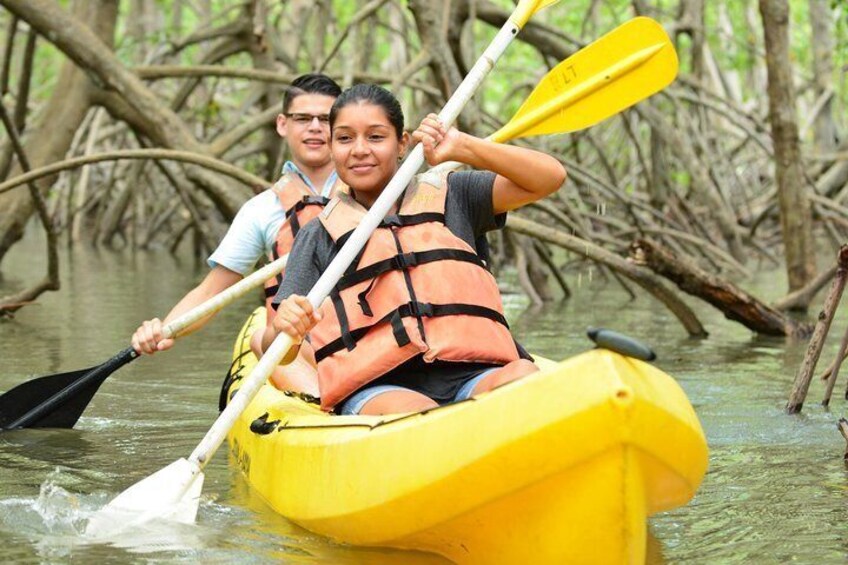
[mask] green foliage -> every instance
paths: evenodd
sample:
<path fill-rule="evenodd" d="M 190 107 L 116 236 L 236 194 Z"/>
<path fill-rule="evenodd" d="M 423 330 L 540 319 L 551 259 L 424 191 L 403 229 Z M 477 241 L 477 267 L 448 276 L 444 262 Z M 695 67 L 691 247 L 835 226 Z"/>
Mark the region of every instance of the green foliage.
<path fill-rule="evenodd" d="M 691 179 L 691 175 L 687 170 L 672 170 L 669 176 L 675 182 L 673 183 L 683 186 L 689 186 Z"/>

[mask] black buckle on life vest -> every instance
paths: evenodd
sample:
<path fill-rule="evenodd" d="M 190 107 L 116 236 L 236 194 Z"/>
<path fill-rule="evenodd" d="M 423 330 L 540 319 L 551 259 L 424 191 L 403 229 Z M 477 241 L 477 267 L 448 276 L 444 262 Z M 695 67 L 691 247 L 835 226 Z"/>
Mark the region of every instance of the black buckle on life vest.
<path fill-rule="evenodd" d="M 405 225 L 401 217 L 397 215 L 389 215 L 384 218 L 380 223 L 380 227 L 401 227 Z"/>
<path fill-rule="evenodd" d="M 410 311 L 415 318 L 428 317 L 433 317 L 435 313 L 433 304 L 428 303 L 414 302 L 410 302 Z"/>
<path fill-rule="evenodd" d="M 328 198 L 322 196 L 308 195 L 303 195 L 300 200 L 296 202 L 293 206 L 286 211 L 286 216 L 288 216 L 303 209 L 307 206 L 312 205 L 319 205 L 324 206 L 329 202 Z"/>
<path fill-rule="evenodd" d="M 293 235 L 296 235 L 300 228 L 300 224 L 296 214 L 307 206 L 314 205 L 326 206 L 329 202 L 329 199 L 323 196 L 303 195 L 300 200 L 295 203 L 292 207 L 285 211 L 285 218 L 288 219 L 291 225 Z"/>
<path fill-rule="evenodd" d="M 324 205 L 328 204 L 330 199 L 326 197 L 322 196 L 308 195 L 304 195 L 301 200 L 303 205 Z"/>
<path fill-rule="evenodd" d="M 391 259 L 392 269 L 399 270 L 404 270 L 410 267 L 418 266 L 418 259 L 417 254 L 413 252 L 398 254 Z"/>

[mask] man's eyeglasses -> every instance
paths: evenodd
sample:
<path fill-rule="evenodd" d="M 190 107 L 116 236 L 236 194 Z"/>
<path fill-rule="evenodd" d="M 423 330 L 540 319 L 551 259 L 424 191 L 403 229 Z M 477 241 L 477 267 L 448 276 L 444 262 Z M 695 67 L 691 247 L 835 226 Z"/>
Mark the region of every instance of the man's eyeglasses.
<path fill-rule="evenodd" d="M 312 123 L 313 120 L 317 118 L 320 125 L 324 126 L 329 124 L 329 114 L 319 114 L 297 113 L 285 113 L 286 118 L 292 120 L 296 124 L 300 126 L 306 126 Z"/>

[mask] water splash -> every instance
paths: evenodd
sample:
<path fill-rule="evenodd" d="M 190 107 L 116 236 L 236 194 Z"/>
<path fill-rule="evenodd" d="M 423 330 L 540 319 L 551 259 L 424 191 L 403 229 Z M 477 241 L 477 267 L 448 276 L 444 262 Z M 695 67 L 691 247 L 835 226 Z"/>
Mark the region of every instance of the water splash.
<path fill-rule="evenodd" d="M 214 531 L 195 525 L 178 524 L 163 520 L 149 522 L 116 535 L 97 539 L 85 535 L 85 530 L 90 518 L 106 505 L 111 497 L 108 493 L 74 494 L 59 485 L 70 480 L 67 472 L 57 467 L 40 486 L 38 497 L 31 498 L 20 497 L 0 500 L 0 533 L 7 533 L 28 540 L 40 557 L 53 559 L 66 557 L 84 548 L 88 549 L 98 546 L 108 546 L 125 550 L 130 553 L 183 552 L 195 552 L 207 548 L 214 539 Z M 201 505 L 205 511 L 214 515 L 221 512 L 221 507 L 206 499 Z"/>
<path fill-rule="evenodd" d="M 0 506 L 4 509 L 0 522 L 4 530 L 33 535 L 81 535 L 89 514 L 105 502 L 105 496 L 97 495 L 81 497 L 66 490 L 59 485 L 62 480 L 62 470 L 58 468 L 51 472 L 41 486 L 37 498 L 13 498 L 0 501 Z"/>

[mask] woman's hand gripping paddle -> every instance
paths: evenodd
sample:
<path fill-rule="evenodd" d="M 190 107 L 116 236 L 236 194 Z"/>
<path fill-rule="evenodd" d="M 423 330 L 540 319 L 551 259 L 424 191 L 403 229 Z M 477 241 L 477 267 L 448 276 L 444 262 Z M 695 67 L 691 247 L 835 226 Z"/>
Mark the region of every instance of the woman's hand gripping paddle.
<path fill-rule="evenodd" d="M 83 412 L 100 386 L 113 372 L 137 358 L 139 354 L 131 346 L 100 365 L 81 370 L 36 378 L 19 385 L 0 396 L 0 431 L 31 427 L 72 428 Z M 277 275 L 284 269 L 288 254 L 270 263 L 166 325 L 163 329 L 164 338 L 178 337 L 181 332 L 198 321 L 220 310 L 250 290 L 255 288 Z"/>
<path fill-rule="evenodd" d="M 224 440 L 227 434 L 262 385 L 293 345 L 290 336 L 280 333 L 189 458 L 179 460 L 132 486 L 118 496 L 90 519 L 85 533 L 98 537 L 107 536 L 139 523 L 153 519 L 169 519 L 189 523 L 194 522 L 203 481 L 203 468 Z M 307 296 L 313 307 L 318 308 L 359 252 L 400 195 L 424 163 L 423 148 L 419 144 L 410 154 Z M 510 43 L 533 14 L 557 0 L 521 0 L 509 19 L 459 86 L 439 115 L 440 120 L 447 126 L 451 125 Z"/>

